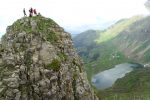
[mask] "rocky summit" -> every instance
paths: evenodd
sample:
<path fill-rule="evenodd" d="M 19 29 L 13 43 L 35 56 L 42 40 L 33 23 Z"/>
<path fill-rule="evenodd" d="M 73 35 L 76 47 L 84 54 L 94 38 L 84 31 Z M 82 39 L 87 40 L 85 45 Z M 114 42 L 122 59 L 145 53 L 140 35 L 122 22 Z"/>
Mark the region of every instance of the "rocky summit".
<path fill-rule="evenodd" d="M 51 19 L 40 16 L 33 17 L 24 17 L 18 20 L 6 29 L 6 34 L 2 37 L 0 47 L 0 100 L 98 100 L 87 80 L 86 75 L 83 69 L 83 65 L 81 60 L 75 51 L 72 42 L 70 34 L 64 31 L 64 29 L 62 28 Z"/>

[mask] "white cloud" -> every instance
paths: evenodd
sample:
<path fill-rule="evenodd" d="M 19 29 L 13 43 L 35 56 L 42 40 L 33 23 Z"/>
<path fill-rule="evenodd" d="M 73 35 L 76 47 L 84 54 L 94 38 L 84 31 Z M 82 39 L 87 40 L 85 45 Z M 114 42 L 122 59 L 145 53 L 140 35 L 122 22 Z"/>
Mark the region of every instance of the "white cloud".
<path fill-rule="evenodd" d="M 2 21 L 0 24 L 0 32 L 4 33 L 5 31 L 6 26 L 10 25 L 11 24 L 17 19 L 23 16 L 23 11 L 22 13 L 23 8 L 26 8 L 27 13 L 29 11 L 27 10 L 31 7 L 35 8 L 43 15 L 47 17 L 49 17 L 53 19 L 59 24 L 67 29 L 70 29 L 75 27 L 79 27 L 83 25 L 101 25 L 109 21 L 115 20 L 126 17 L 130 17 L 134 15 L 140 14 L 147 13 L 147 11 L 144 6 L 144 3 L 146 0 L 99 0 L 1 0 L 0 7 L 0 21 Z"/>

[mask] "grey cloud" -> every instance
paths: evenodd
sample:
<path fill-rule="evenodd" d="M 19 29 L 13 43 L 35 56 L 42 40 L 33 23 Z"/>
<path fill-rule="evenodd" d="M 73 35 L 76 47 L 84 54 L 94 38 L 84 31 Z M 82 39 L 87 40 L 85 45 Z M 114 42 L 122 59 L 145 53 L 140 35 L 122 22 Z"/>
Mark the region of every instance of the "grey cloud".
<path fill-rule="evenodd" d="M 150 11 L 150 0 L 147 0 L 144 4 L 146 8 Z"/>

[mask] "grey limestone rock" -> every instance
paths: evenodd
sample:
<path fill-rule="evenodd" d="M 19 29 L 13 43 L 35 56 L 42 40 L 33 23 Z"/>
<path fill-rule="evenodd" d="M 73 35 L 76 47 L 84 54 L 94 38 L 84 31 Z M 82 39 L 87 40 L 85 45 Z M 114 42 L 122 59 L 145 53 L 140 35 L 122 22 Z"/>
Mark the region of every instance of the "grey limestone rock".
<path fill-rule="evenodd" d="M 53 20 L 39 16 L 29 18 L 27 17 L 18 20 L 12 25 L 7 28 L 7 33 L 2 37 L 1 42 L 1 49 L 0 54 L 2 55 L 0 59 L 1 59 L 0 66 L 0 100 L 98 100 L 98 99 L 91 87 L 86 77 L 86 75 L 83 69 L 82 62 L 75 51 L 73 47 L 72 41 L 69 33 L 65 32 L 63 28 L 59 27 Z"/>

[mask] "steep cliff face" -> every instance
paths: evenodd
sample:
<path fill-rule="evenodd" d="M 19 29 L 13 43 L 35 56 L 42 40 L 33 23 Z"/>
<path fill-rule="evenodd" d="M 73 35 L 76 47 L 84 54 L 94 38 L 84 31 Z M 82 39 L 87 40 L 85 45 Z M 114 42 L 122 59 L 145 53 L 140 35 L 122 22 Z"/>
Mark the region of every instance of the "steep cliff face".
<path fill-rule="evenodd" d="M 71 38 L 70 34 L 66 33 L 63 29 L 52 20 L 41 16 L 39 16 L 30 18 L 26 17 L 18 20 L 12 25 L 7 28 L 7 32 L 2 38 L 0 48 L 0 100 L 98 100 L 91 88 L 87 80 L 86 75 L 82 67 L 82 62 L 76 53 L 73 47 Z"/>

